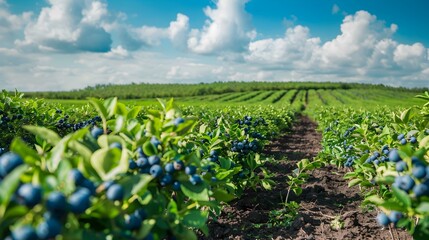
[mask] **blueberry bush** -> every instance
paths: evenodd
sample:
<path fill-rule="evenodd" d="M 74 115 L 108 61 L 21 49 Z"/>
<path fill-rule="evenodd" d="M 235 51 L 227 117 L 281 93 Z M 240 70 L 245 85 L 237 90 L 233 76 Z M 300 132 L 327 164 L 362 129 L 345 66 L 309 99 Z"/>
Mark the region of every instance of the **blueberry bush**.
<path fill-rule="evenodd" d="M 41 100 L 24 100 L 18 92 L 13 97 L 4 91 L 0 103 L 1 119 L 0 126 L 4 134 L 0 139 L 0 239 L 52 239 L 59 236 L 66 239 L 197 239 L 196 231 L 208 234 L 206 223 L 209 217 L 216 217 L 224 204 L 238 197 L 245 189 L 260 186 L 269 189 L 273 183 L 269 172 L 263 167 L 267 160 L 260 156 L 264 146 L 270 138 L 291 125 L 294 113 L 288 109 L 260 108 L 249 108 L 214 110 L 190 108 L 178 109 L 173 100 L 160 102 L 161 108 L 145 108 L 138 106 L 126 106 L 114 98 L 104 100 L 90 99 L 91 105 L 76 109 L 66 109 L 58 105 L 47 104 Z M 20 123 L 8 119 L 18 119 Z"/>
<path fill-rule="evenodd" d="M 374 111 L 360 110 L 349 108 L 324 108 L 318 112 L 317 119 L 323 132 L 323 149 L 318 158 L 326 164 L 333 164 L 347 168 L 348 172 L 344 177 L 349 180 L 349 187 L 358 185 L 365 198 L 364 203 L 377 208 L 378 213 L 377 222 L 384 227 L 393 226 L 406 228 L 415 239 L 429 239 L 429 119 L 429 93 L 416 96 L 428 102 L 422 106 L 416 106 L 411 108 L 393 111 L 383 108 Z"/>

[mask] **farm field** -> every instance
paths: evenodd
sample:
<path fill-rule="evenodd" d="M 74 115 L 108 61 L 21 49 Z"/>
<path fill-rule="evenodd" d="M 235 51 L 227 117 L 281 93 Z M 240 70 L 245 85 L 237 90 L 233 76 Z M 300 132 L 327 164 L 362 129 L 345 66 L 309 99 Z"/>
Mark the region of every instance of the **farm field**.
<path fill-rule="evenodd" d="M 118 86 L 116 90 L 126 98 L 115 98 L 115 86 L 107 86 L 79 91 L 55 93 L 29 93 L 26 99 L 18 93 L 2 92 L 0 101 L 0 237 L 15 237 L 18 232 L 28 232 L 42 239 L 49 239 L 60 235 L 67 239 L 103 239 L 110 237 L 117 239 L 392 239 L 427 239 L 429 222 L 429 95 L 422 90 L 410 90 L 360 84 L 270 83 L 234 83 L 230 85 L 219 83 L 211 86 L 147 86 L 147 95 L 132 99 L 138 92 L 124 93 L 137 86 Z M 100 96 L 94 96 L 94 90 L 100 90 Z M 174 97 L 174 101 L 157 99 Z M 102 97 L 106 99 L 89 98 L 85 96 Z"/>

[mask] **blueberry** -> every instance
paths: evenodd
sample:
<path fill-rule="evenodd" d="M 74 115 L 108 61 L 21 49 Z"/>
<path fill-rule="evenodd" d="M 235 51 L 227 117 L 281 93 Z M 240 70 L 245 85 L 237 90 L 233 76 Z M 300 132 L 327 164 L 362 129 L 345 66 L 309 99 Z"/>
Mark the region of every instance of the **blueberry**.
<path fill-rule="evenodd" d="M 378 224 L 379 224 L 384 227 L 387 227 L 385 226 L 389 225 L 390 221 L 386 214 L 382 213 L 379 213 L 377 216 L 377 220 Z"/>
<path fill-rule="evenodd" d="M 419 197 L 427 194 L 429 189 L 427 185 L 423 184 L 418 184 L 414 186 L 413 191 L 416 197 Z"/>
<path fill-rule="evenodd" d="M 192 175 L 196 173 L 196 167 L 192 165 L 190 165 L 185 168 L 185 173 L 188 175 Z"/>
<path fill-rule="evenodd" d="M 114 142 L 110 144 L 109 147 L 110 148 L 117 148 L 121 150 L 122 150 L 122 147 L 121 143 L 117 142 Z"/>
<path fill-rule="evenodd" d="M 40 240 L 41 239 L 50 239 L 54 238 L 61 233 L 61 229 L 62 227 L 60 223 L 55 219 L 54 218 L 50 218 L 40 223 L 37 228 L 37 234 Z"/>
<path fill-rule="evenodd" d="M 173 173 L 175 171 L 174 164 L 172 163 L 167 163 L 164 168 L 167 173 Z"/>
<path fill-rule="evenodd" d="M 176 118 L 174 121 L 174 125 L 178 126 L 180 124 L 185 122 L 185 120 L 183 118 L 179 117 L 180 118 Z"/>
<path fill-rule="evenodd" d="M 156 178 L 161 176 L 163 173 L 162 167 L 159 165 L 156 164 L 154 165 L 150 168 L 150 174 L 154 177 Z"/>
<path fill-rule="evenodd" d="M 179 160 L 177 160 L 173 163 L 175 170 L 179 171 L 185 168 L 185 163 L 184 165 L 183 161 Z"/>
<path fill-rule="evenodd" d="M 395 179 L 394 186 L 399 188 L 407 192 L 415 185 L 415 181 L 408 175 L 404 175 L 406 176 L 397 176 Z"/>
<path fill-rule="evenodd" d="M 167 174 L 163 176 L 160 182 L 161 186 L 165 186 L 171 184 L 173 181 L 173 177 L 169 174 Z"/>
<path fill-rule="evenodd" d="M 373 154 L 374 157 L 375 155 L 375 158 L 378 158 L 380 155 L 381 154 L 377 151 L 376 150 Z"/>
<path fill-rule="evenodd" d="M 83 175 L 78 169 L 74 169 L 70 170 L 69 174 L 69 178 L 74 182 L 76 186 L 80 186 L 86 178 Z"/>
<path fill-rule="evenodd" d="M 136 162 L 134 160 L 130 159 L 129 162 L 129 170 L 134 170 L 138 168 L 138 166 Z"/>
<path fill-rule="evenodd" d="M 404 134 L 400 134 L 399 136 L 398 134 L 397 140 L 399 141 L 403 139 L 404 139 L 405 135 Z"/>
<path fill-rule="evenodd" d="M 22 164 L 23 164 L 23 162 L 22 158 L 18 155 L 14 153 L 9 152 L 0 156 L 0 176 L 4 177 L 11 172 L 17 167 Z"/>
<path fill-rule="evenodd" d="M 237 148 L 238 150 L 242 150 L 244 148 L 244 144 L 242 142 L 238 142 L 240 143 L 237 143 Z"/>
<path fill-rule="evenodd" d="M 125 215 L 124 224 L 125 222 L 125 228 L 129 230 L 135 230 L 140 228 L 142 223 L 142 219 L 137 216 L 133 214 L 129 215 Z"/>
<path fill-rule="evenodd" d="M 85 212 L 85 210 L 89 208 L 90 206 L 90 198 L 91 194 L 89 190 L 85 188 L 80 188 L 69 197 L 69 204 L 71 212 L 79 214 Z"/>
<path fill-rule="evenodd" d="M 173 183 L 173 189 L 176 191 L 180 190 L 180 184 L 181 186 L 180 182 L 176 181 Z"/>
<path fill-rule="evenodd" d="M 381 162 L 378 160 L 374 160 L 374 164 L 377 165 Z"/>
<path fill-rule="evenodd" d="M 401 172 L 405 171 L 407 169 L 407 165 L 404 161 L 400 161 L 396 163 L 396 171 Z"/>
<path fill-rule="evenodd" d="M 91 135 L 96 139 L 104 133 L 103 129 L 96 127 L 94 127 L 91 131 Z"/>
<path fill-rule="evenodd" d="M 193 185 L 197 185 L 197 184 L 202 182 L 202 181 L 201 177 L 197 174 L 193 174 L 195 175 L 190 176 L 189 180 Z"/>
<path fill-rule="evenodd" d="M 54 192 L 50 193 L 46 201 L 46 206 L 49 211 L 56 213 L 62 213 L 66 212 L 67 208 L 67 200 L 63 193 L 59 192 Z"/>
<path fill-rule="evenodd" d="M 119 201 L 123 199 L 124 197 L 124 190 L 122 186 L 118 184 L 112 184 L 108 189 L 106 195 L 109 200 L 114 201 Z"/>
<path fill-rule="evenodd" d="M 416 137 L 412 136 L 410 139 L 410 143 L 414 144 L 418 142 L 417 141 Z"/>
<path fill-rule="evenodd" d="M 24 225 L 26 226 L 23 226 L 14 230 L 11 235 L 13 240 L 31 240 L 38 239 L 38 237 L 34 228 L 28 225 Z"/>
<path fill-rule="evenodd" d="M 404 138 L 400 140 L 400 143 L 403 145 L 405 145 L 407 142 L 408 141 Z"/>
<path fill-rule="evenodd" d="M 422 165 L 415 165 L 412 170 L 412 172 L 413 176 L 419 179 L 424 178 L 426 175 L 426 167 Z"/>
<path fill-rule="evenodd" d="M 34 207 L 36 205 L 41 202 L 42 198 L 42 191 L 40 187 L 38 186 L 34 186 L 31 184 L 27 183 L 19 187 L 17 194 L 20 202 L 22 201 L 23 204 L 30 208 Z"/>
<path fill-rule="evenodd" d="M 150 165 L 160 164 L 160 158 L 156 155 L 152 155 L 154 156 L 150 156 L 148 159 Z"/>
<path fill-rule="evenodd" d="M 138 168 L 144 168 L 149 166 L 149 160 L 145 157 L 139 157 L 136 162 Z"/>
<path fill-rule="evenodd" d="M 397 211 L 391 211 L 389 215 L 389 218 L 390 222 L 394 223 L 395 225 L 402 217 L 402 213 Z"/>
<path fill-rule="evenodd" d="M 397 150 L 396 149 L 392 149 L 389 154 L 389 160 L 393 162 L 398 162 L 402 160 Z"/>
<path fill-rule="evenodd" d="M 94 183 L 91 181 L 87 179 L 85 179 L 80 186 L 85 188 L 89 190 L 91 194 L 91 195 L 95 195 L 96 191 L 96 187 Z"/>

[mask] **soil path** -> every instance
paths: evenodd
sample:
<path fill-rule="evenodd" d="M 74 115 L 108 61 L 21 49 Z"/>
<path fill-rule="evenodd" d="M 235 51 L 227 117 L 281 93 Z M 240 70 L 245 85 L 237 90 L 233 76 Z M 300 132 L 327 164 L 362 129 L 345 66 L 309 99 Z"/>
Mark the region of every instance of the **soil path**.
<path fill-rule="evenodd" d="M 296 166 L 297 162 L 304 158 L 312 159 L 320 150 L 321 134 L 316 131 L 317 125 L 305 116 L 300 116 L 290 132 L 275 140 L 266 147 L 265 153 L 274 157 L 276 161 L 266 167 L 274 174 L 273 179 L 277 185 L 270 191 L 259 189 L 246 191 L 241 198 L 235 201 L 225 208 L 217 221 L 213 220 L 209 222 L 210 237 L 200 237 L 208 240 L 217 239 L 344 239 L 392 239 L 389 230 L 380 228 L 375 220 L 376 213 L 372 211 L 365 211 L 360 207 L 361 201 L 358 188 L 348 188 L 347 181 L 343 179 L 344 170 L 329 166 L 314 170 L 307 182 L 303 187 L 303 193 L 299 196 L 290 195 L 290 200 L 299 202 L 300 207 L 298 216 L 289 227 L 277 225 L 272 213 L 281 211 L 284 207 L 283 203 L 287 192 L 287 177 Z M 404 231 L 392 231 L 396 239 L 412 239 Z M 281 221 L 281 217 L 277 222 Z"/>

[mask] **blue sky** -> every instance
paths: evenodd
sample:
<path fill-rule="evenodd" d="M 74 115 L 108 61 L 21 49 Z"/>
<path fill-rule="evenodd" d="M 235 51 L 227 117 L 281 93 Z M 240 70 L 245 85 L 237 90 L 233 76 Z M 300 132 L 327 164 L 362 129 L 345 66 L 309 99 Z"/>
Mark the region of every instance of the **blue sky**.
<path fill-rule="evenodd" d="M 401 1 L 397 0 L 285 0 L 281 1 L 247 0 L 124 0 L 120 1 L 100 0 L 0 0 L 0 84 L 2 88 L 25 91 L 78 89 L 89 85 L 117 83 L 122 84 L 134 82 L 191 83 L 222 81 L 329 81 L 379 83 L 395 86 L 416 87 L 429 87 L 429 29 L 426 25 L 429 20 L 429 2 L 424 0 Z"/>

